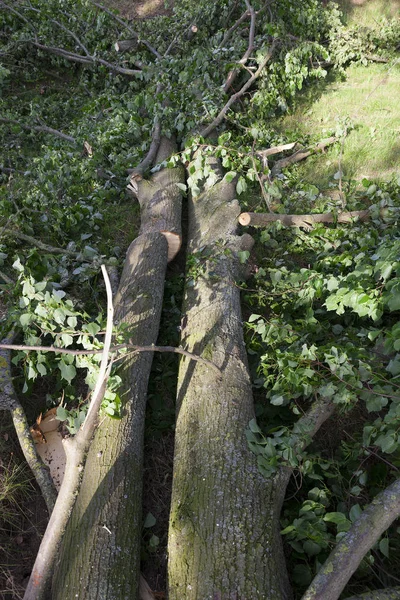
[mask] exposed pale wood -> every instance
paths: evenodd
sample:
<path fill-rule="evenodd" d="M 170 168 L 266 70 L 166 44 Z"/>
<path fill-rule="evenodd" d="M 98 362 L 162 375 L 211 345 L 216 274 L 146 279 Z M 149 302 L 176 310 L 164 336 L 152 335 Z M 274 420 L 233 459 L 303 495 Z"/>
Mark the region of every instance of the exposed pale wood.
<path fill-rule="evenodd" d="M 367 209 L 362 211 L 354 211 L 338 213 L 337 214 L 331 213 L 299 215 L 264 213 L 251 213 L 249 212 L 241 213 L 238 218 L 239 223 L 244 226 L 263 227 L 273 222 L 281 221 L 286 226 L 300 227 L 307 229 L 311 229 L 315 223 L 349 223 L 358 220 L 363 221 L 368 220 L 371 216 L 371 211 Z"/>
<path fill-rule="evenodd" d="M 271 170 L 271 175 L 274 177 L 278 175 L 282 170 L 284 168 L 301 161 L 305 159 L 311 155 L 316 152 L 324 152 L 325 148 L 337 142 L 338 138 L 334 136 L 330 137 L 322 140 L 313 146 L 305 149 L 301 149 L 296 152 L 290 156 L 284 158 L 280 160 L 275 163 Z"/>

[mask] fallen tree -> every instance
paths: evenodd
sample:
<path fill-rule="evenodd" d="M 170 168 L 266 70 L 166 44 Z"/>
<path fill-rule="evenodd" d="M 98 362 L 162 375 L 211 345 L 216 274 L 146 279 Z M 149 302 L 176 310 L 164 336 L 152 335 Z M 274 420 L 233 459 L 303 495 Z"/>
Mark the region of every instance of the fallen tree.
<path fill-rule="evenodd" d="M 241 112 L 251 93 L 263 116 L 291 98 L 303 81 L 319 72 L 317 62 L 327 51 L 316 41 L 310 44 L 308 28 L 287 16 L 298 9 L 290 2 L 277 6 L 245 1 L 242 16 L 237 3 L 198 3 L 193 13 L 181 15 L 177 6 L 176 21 L 159 35 L 144 24 L 141 34 L 101 5 L 77 26 L 74 19 L 75 6 L 70 3 L 54 19 L 30 2 L 22 2 L 15 8 L 0 0 L 0 8 L 10 10 L 4 25 L 8 34 L 13 17 L 22 31 L 20 38 L 13 31 L 9 49 L 36 52 L 35 59 L 82 65 L 85 85 L 104 80 L 104 89 L 113 89 L 109 97 L 103 96 L 83 127 L 74 127 L 75 113 L 70 123 L 73 135 L 64 134 L 65 124 L 56 122 L 58 129 L 27 122 L 27 110 L 4 125 L 40 134 L 51 134 L 58 144 L 79 140 L 84 128 L 86 150 L 81 156 L 83 181 L 103 158 L 109 174 L 109 162 L 118 161 L 108 143 L 119 130 L 122 152 L 130 152 L 132 137 L 141 150 L 150 145 L 146 158 L 131 172 L 130 187 L 141 203 L 141 233 L 129 249 L 114 307 L 119 321 L 127 324 L 130 336 L 125 349 L 156 343 L 166 262 L 181 248 L 179 184 L 183 188 L 183 168 L 177 164 L 193 150 L 187 148 L 178 156 L 162 137 L 166 131 L 177 131 L 182 139 L 196 128 L 205 137 L 220 129 L 219 155 L 231 170 L 226 177 L 215 157 L 209 159 L 201 176 L 195 179 L 189 163 L 189 178 L 199 189 L 190 200 L 189 248 L 182 344 L 203 357 L 196 365 L 183 358 L 179 378 L 174 485 L 170 529 L 169 596 L 173 599 L 235 598 L 246 600 L 254 597 L 289 598 L 291 594 L 282 547 L 279 518 L 286 488 L 294 466 L 283 459 L 272 476 L 262 475 L 256 454 L 249 449 L 245 433 L 255 415 L 242 328 L 238 280 L 244 277 L 244 265 L 253 244 L 249 235 L 238 237 L 235 226 L 241 210 L 234 196 L 244 190 L 243 180 L 263 182 L 263 158 L 293 148 L 295 143 L 281 144 L 278 135 L 271 149 L 256 151 L 257 135 Z M 52 598 L 136 598 L 139 578 L 143 418 L 152 354 L 129 354 L 122 367 L 122 420 L 102 419 L 90 448 L 81 488 L 57 559 Z M 107 196 L 116 179 L 112 171 L 101 184 L 92 180 L 84 192 L 72 188 L 69 197 L 52 182 L 48 188 L 76 227 L 78 243 L 94 232 L 79 230 L 79 224 L 90 211 L 82 204 L 74 216 L 80 195 L 93 201 L 92 212 L 105 196 L 104 210 L 113 211 L 115 196 Z M 318 387 L 312 401 L 301 403 L 302 416 L 295 426 L 294 451 L 301 452 L 333 410 L 329 388 L 325 397 Z M 315 222 L 363 221 L 369 210 L 331 215 L 263 215 L 248 212 L 244 225 L 277 221 L 308 228 Z M 105 14 L 131 33 L 127 43 L 106 44 L 99 51 L 92 36 L 94 22 L 98 37 L 106 37 Z M 80 261 L 83 253 L 44 243 L 19 230 L 15 237 L 44 253 L 61 254 L 64 261 Z M 318 15 L 317 41 L 329 34 L 331 22 L 315 2 L 311 2 L 310 22 Z M 225 131 L 231 121 L 247 138 L 245 153 L 227 147 L 230 133 Z M 252 151 L 252 167 L 237 179 L 232 154 L 249 156 Z M 275 163 L 274 174 L 309 155 L 312 149 L 306 149 Z M 163 169 L 146 178 L 152 165 L 165 159 L 176 169 Z M 283 93 L 277 83 L 295 68 L 296 73 Z M 56 174 L 55 182 L 79 162 L 76 152 L 70 165 Z M 3 226 L 9 240 L 18 228 Z M 114 129 L 104 132 L 101 128 L 109 118 Z M 239 79 L 238 90 L 224 97 Z M 1 276 L 8 285 L 13 283 L 5 271 Z M 291 35 L 296 22 L 301 37 Z M 32 232 L 22 218 L 17 225 Z M 323 151 L 333 137 L 315 149 Z M 383 282 L 391 276 L 377 271 Z M 57 159 L 51 155 L 43 170 Z M 44 220 L 34 223 L 41 233 Z M 110 55 L 110 47 L 118 50 L 118 57 Z M 394 508 L 387 523 L 398 514 Z M 142 140 L 152 130 L 152 140 Z M 126 103 L 119 115 L 119 101 Z M 123 55 L 130 49 L 138 56 Z M 222 73 L 213 65 L 215 56 Z M 289 18 L 289 34 L 283 23 Z M 267 13 L 265 22 L 257 16 Z"/>
<path fill-rule="evenodd" d="M 103 419 L 90 446 L 80 491 L 67 527 L 58 559 L 53 585 L 52 598 L 68 599 L 84 593 L 86 598 L 133 598 L 137 596 L 139 583 L 142 495 L 143 436 L 147 386 L 153 355 L 140 353 L 125 357 L 121 370 L 122 384 L 122 416 L 121 420 Z M 162 304 L 165 271 L 168 259 L 168 240 L 159 227 L 159 213 L 174 215 L 168 222 L 168 229 L 174 233 L 173 237 L 180 237 L 180 212 L 181 192 L 176 184 L 183 181 L 183 169 L 178 167 L 174 169 L 164 169 L 153 175 L 150 182 L 143 181 L 138 185 L 137 196 L 142 207 L 142 223 L 138 238 L 129 247 L 119 288 L 114 301 L 116 318 L 121 323 L 125 323 L 130 339 L 136 344 L 148 346 L 156 343 Z M 158 153 L 159 162 L 168 156 L 173 148 L 168 140 L 164 138 Z M 91 568 L 101 561 L 101 571 Z M 127 559 L 130 567 L 126 569 Z"/>
<path fill-rule="evenodd" d="M 265 597 L 283 600 L 291 596 L 279 529 L 279 517 L 290 475 L 290 469 L 281 469 L 269 481 L 262 476 L 258 468 L 256 457 L 249 449 L 245 434 L 249 422 L 255 417 L 251 383 L 243 337 L 239 290 L 235 283 L 244 273 L 239 259 L 240 253 L 251 250 L 254 241 L 249 235 L 237 236 L 236 221 L 240 208 L 235 198 L 235 183 L 227 181 L 218 161 L 210 159 L 208 165 L 215 175 L 216 183 L 191 199 L 189 205 L 189 255 L 199 255 L 203 265 L 197 276 L 188 269 L 181 343 L 191 351 L 213 360 L 222 370 L 222 379 L 199 365 L 194 367 L 184 359 L 181 363 L 178 384 L 176 433 L 173 486 L 169 535 L 169 597 L 173 600 L 201 600 L 205 598 L 217 598 L 221 600 Z M 314 433 L 331 412 L 331 404 L 323 401 L 311 418 L 309 431 Z"/>

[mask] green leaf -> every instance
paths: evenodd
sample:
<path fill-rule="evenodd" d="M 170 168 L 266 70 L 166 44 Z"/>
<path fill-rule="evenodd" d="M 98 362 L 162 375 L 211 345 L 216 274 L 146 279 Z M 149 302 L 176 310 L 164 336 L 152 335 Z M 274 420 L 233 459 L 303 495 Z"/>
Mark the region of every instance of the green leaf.
<path fill-rule="evenodd" d="M 379 542 L 379 549 L 382 554 L 386 557 L 389 558 L 389 540 L 386 536 L 385 538 L 382 538 Z"/>
<path fill-rule="evenodd" d="M 58 406 L 57 408 L 56 415 L 57 420 L 64 421 L 68 419 L 69 414 L 67 410 L 62 406 Z"/>
<path fill-rule="evenodd" d="M 310 556 L 314 556 L 318 555 L 321 551 L 321 549 L 322 549 L 320 545 L 310 540 L 307 540 L 307 541 L 303 543 L 303 548 L 306 553 Z"/>
<path fill-rule="evenodd" d="M 75 378 L 76 374 L 76 370 L 73 364 L 67 364 L 62 360 L 61 359 L 58 366 L 61 372 L 61 374 L 62 378 L 66 380 L 69 384 Z"/>
<path fill-rule="evenodd" d="M 61 337 L 60 335 L 64 347 L 67 347 L 73 344 L 73 338 L 71 335 L 67 334 L 61 334 Z"/>
<path fill-rule="evenodd" d="M 20 322 L 22 327 L 27 327 L 29 324 L 33 319 L 33 315 L 29 313 L 25 313 L 21 315 L 20 316 L 19 320 Z"/>
<path fill-rule="evenodd" d="M 359 518 L 362 513 L 362 510 L 359 504 L 353 505 L 349 512 L 349 516 L 352 523 L 353 523 Z"/>
<path fill-rule="evenodd" d="M 184 192 L 188 191 L 187 190 L 187 188 L 186 184 L 180 183 L 176 183 L 176 185 L 178 188 Z"/>
<path fill-rule="evenodd" d="M 306 587 L 311 583 L 312 579 L 312 574 L 311 570 L 309 566 L 304 564 L 298 564 L 294 567 L 292 576 L 295 584 L 302 587 Z"/>
<path fill-rule="evenodd" d="M 245 178 L 242 176 L 240 176 L 236 186 L 236 191 L 238 195 L 239 195 L 247 190 L 247 184 Z"/>
<path fill-rule="evenodd" d="M 336 524 L 339 525 L 344 523 L 348 521 L 346 517 L 343 513 L 339 512 L 329 512 L 331 513 L 326 513 L 326 514 L 323 519 L 323 520 L 327 522 L 331 522 Z"/>
<path fill-rule="evenodd" d="M 228 184 L 229 183 L 236 177 L 237 173 L 234 171 L 230 171 L 225 174 L 225 180 Z"/>
<path fill-rule="evenodd" d="M 144 528 L 148 528 L 153 527 L 156 523 L 156 519 L 152 513 L 150 512 L 148 513 L 147 513 L 143 526 Z"/>
<path fill-rule="evenodd" d="M 252 433 L 262 433 L 255 419 L 252 419 L 249 423 L 249 428 Z"/>

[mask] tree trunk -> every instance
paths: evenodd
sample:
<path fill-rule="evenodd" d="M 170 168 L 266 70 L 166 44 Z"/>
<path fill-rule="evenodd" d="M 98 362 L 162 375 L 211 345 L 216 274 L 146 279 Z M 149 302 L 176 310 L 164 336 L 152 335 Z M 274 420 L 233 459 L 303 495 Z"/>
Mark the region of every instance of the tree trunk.
<path fill-rule="evenodd" d="M 141 532 L 143 437 L 147 386 L 152 360 L 152 353 L 133 354 L 123 362 L 121 373 L 123 381 L 121 392 L 122 416 L 120 420 L 103 417 L 93 441 L 88 455 L 81 488 L 64 537 L 53 582 L 52 600 L 72 600 L 78 598 L 86 600 L 135 600 L 138 594 Z M 132 344 L 149 345 L 156 343 L 158 333 L 168 252 L 167 238 L 158 229 L 150 211 L 146 210 L 140 234 L 128 251 L 115 304 L 116 319 L 127 324 Z M 180 219 L 181 195 L 176 183 L 183 180 L 183 168 L 161 170 L 152 177 L 153 196 L 161 193 L 163 205 L 174 204 L 175 218 Z M 170 144 L 164 140 L 157 158 L 162 161 L 170 151 Z M 180 224 L 176 223 L 173 230 L 180 231 Z"/>
<path fill-rule="evenodd" d="M 291 597 L 279 529 L 279 516 L 290 473 L 282 471 L 268 481 L 259 473 L 256 458 L 248 448 L 245 434 L 249 421 L 254 418 L 253 399 L 242 329 L 239 288 L 234 284 L 243 270 L 237 255 L 239 251 L 249 249 L 252 241 L 249 235 L 237 236 L 235 231 L 240 209 L 235 197 L 235 184 L 224 181 L 218 161 L 210 160 L 211 166 L 218 175 L 218 183 L 189 202 L 189 236 L 187 281 L 182 328 L 182 345 L 188 350 L 215 362 L 222 370 L 222 378 L 204 365 L 182 359 L 179 372 L 173 485 L 169 535 L 169 600 L 247 600 L 266 599 L 281 600 Z"/>

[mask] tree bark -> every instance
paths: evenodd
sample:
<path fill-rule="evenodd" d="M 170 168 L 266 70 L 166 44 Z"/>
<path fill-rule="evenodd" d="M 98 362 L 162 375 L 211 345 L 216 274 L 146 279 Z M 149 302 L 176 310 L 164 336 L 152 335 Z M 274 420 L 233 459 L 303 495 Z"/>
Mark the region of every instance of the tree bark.
<path fill-rule="evenodd" d="M 361 563 L 362 559 L 378 540 L 382 534 L 400 514 L 400 479 L 397 479 L 383 491 L 374 498 L 371 503 L 363 512 L 337 544 L 303 596 L 301 600 L 337 600 L 353 574 Z"/>
<path fill-rule="evenodd" d="M 103 418 L 89 450 L 81 488 L 63 541 L 53 582 L 52 600 L 72 600 L 78 597 L 87 600 L 136 600 L 138 592 L 141 532 L 143 437 L 147 386 L 152 360 L 152 353 L 140 353 L 126 358 L 122 366 L 121 375 L 123 382 L 120 392 L 122 403 L 122 419 Z M 151 211 L 146 211 L 139 236 L 129 248 L 115 302 L 116 319 L 127 324 L 132 344 L 149 345 L 156 343 L 162 306 L 164 280 L 168 254 L 167 238 L 159 231 L 148 227 L 147 219 L 152 219 Z M 153 178 L 153 194 L 158 195 L 162 186 L 169 187 L 168 201 L 180 206 L 181 198 L 179 188 L 172 184 L 182 176 L 181 169 L 167 169 Z M 179 211 L 175 210 L 176 219 L 180 218 Z M 163 148 L 169 151 L 170 146 L 166 144 Z"/>
<path fill-rule="evenodd" d="M 182 360 L 179 372 L 174 470 L 169 535 L 169 600 L 252 600 L 268 598 L 279 600 L 290 598 L 290 592 L 279 530 L 279 516 L 290 472 L 282 470 L 268 481 L 259 473 L 255 455 L 249 450 L 245 436 L 249 421 L 254 417 L 253 398 L 242 331 L 240 294 L 235 282 L 242 274 L 237 252 L 251 248 L 250 235 L 236 236 L 236 224 L 240 209 L 235 197 L 235 185 L 222 179 L 221 169 L 216 159 L 210 159 L 211 166 L 218 175 L 218 183 L 189 202 L 189 238 L 188 257 L 194 256 L 201 261 L 194 273 L 188 268 L 182 328 L 182 346 L 215 362 L 222 369 L 222 377 L 203 365 Z"/>

